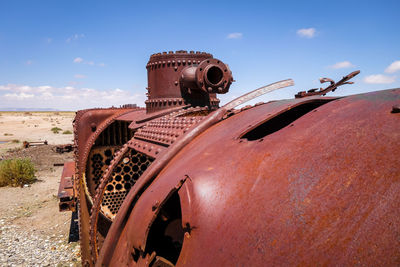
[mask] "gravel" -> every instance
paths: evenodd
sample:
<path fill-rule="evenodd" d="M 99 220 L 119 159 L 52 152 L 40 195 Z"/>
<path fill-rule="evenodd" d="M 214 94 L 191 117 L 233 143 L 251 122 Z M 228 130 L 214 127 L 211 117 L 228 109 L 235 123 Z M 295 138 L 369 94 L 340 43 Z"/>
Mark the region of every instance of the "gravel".
<path fill-rule="evenodd" d="M 81 266 L 80 261 L 79 242 L 67 243 L 66 237 L 61 235 L 44 236 L 33 233 L 14 225 L 10 225 L 8 221 L 13 218 L 0 218 L 0 266 Z"/>
<path fill-rule="evenodd" d="M 37 172 L 38 181 L 34 184 L 18 188 L 5 187 L 0 189 L 0 267 L 7 266 L 81 266 L 79 242 L 68 243 L 68 233 L 71 215 L 70 213 L 58 213 L 58 201 L 56 196 L 61 175 L 62 167 L 54 167 L 53 164 L 63 162 L 72 158 L 72 153 L 59 154 L 54 152 L 54 146 L 31 147 L 26 149 L 16 149 L 0 156 L 7 158 L 31 158 L 35 165 Z"/>

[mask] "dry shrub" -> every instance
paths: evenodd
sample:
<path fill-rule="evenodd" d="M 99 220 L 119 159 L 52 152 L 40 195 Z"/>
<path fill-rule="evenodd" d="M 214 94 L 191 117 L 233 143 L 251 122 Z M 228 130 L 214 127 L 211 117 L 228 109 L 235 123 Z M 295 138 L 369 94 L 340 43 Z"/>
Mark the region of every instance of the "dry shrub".
<path fill-rule="evenodd" d="M 58 134 L 61 130 L 62 132 L 62 129 L 58 127 L 54 127 L 50 129 L 52 130 L 51 131 L 55 134 Z"/>
<path fill-rule="evenodd" d="M 0 161 L 0 187 L 5 186 L 22 186 L 25 184 L 30 184 L 36 181 L 35 172 L 34 166 L 30 159 L 24 158 L 26 159 L 12 159 L 4 160 Z"/>
<path fill-rule="evenodd" d="M 62 134 L 71 134 L 73 133 L 69 130 L 66 130 L 65 132 L 64 130 Z"/>

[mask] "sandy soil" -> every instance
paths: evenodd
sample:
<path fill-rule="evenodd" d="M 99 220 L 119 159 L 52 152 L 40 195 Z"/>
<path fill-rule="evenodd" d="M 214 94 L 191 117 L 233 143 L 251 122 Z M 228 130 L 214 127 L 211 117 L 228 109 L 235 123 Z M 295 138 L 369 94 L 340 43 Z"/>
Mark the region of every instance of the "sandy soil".
<path fill-rule="evenodd" d="M 75 254 L 80 254 L 76 248 L 77 243 L 67 244 L 71 216 L 71 212 L 59 213 L 57 195 L 62 168 L 53 166 L 54 163 L 62 163 L 73 158 L 73 152 L 60 154 L 56 153 L 54 145 L 22 148 L 22 140 L 33 141 L 48 140 L 49 144 L 63 144 L 72 143 L 73 134 L 55 134 L 51 131 L 51 127 L 58 127 L 72 132 L 72 121 L 75 113 L 36 112 L 28 114 L 21 112 L 1 112 L 0 121 L 0 141 L 12 140 L 17 139 L 21 143 L 0 143 L 0 158 L 30 158 L 35 165 L 37 182 L 28 187 L 18 188 L 4 187 L 0 189 L 0 218 L 4 225 L 13 225 L 28 236 L 38 236 L 47 242 L 63 245 L 62 250 L 68 250 Z M 79 264 L 79 255 L 72 255 L 73 265 Z M 0 256 L 7 257 L 13 257 L 4 252 L 0 251 Z M 3 261 L 1 262 L 13 265 L 19 261 Z M 59 247 L 52 245 L 53 254 Z M 34 263 L 24 261 L 22 265 L 30 265 Z M 54 260 L 49 263 L 54 264 Z M 69 261 L 65 262 L 69 266 Z M 41 266 L 43 262 L 39 262 Z"/>
<path fill-rule="evenodd" d="M 47 140 L 51 144 L 61 144 L 72 143 L 73 135 L 71 134 L 63 134 L 64 131 L 70 131 L 72 134 L 72 122 L 76 113 L 72 112 L 0 112 L 0 148 L 5 147 L 3 141 L 8 141 L 17 140 L 21 142 L 26 141 L 42 141 Z M 62 129 L 57 135 L 50 130 L 55 127 Z M 8 144 L 7 148 L 14 146 L 16 146 Z"/>
<path fill-rule="evenodd" d="M 68 238 L 69 225 L 71 213 L 67 212 L 62 213 L 58 212 L 58 201 L 57 196 L 60 179 L 63 167 L 61 166 L 52 166 L 56 163 L 62 163 L 69 160 L 73 160 L 73 156 L 72 152 L 60 154 L 53 151 L 55 146 L 49 145 L 47 146 L 32 147 L 25 149 L 17 149 L 6 153 L 1 156 L 5 159 L 12 158 L 30 158 L 35 165 L 37 181 L 32 185 L 21 188 L 4 187 L 0 189 L 0 215 L 8 214 L 10 218 L 13 217 L 12 222 L 17 225 L 32 228 L 32 231 L 38 231 L 48 235 L 57 234 L 61 232 L 66 234 Z"/>

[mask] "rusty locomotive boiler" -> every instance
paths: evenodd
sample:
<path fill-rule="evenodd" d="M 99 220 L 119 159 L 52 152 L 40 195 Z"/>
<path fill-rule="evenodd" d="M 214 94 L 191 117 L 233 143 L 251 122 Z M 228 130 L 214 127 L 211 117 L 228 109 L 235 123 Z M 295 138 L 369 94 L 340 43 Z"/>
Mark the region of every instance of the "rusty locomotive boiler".
<path fill-rule="evenodd" d="M 147 65 L 148 81 L 146 108 L 127 105 L 118 108 L 79 110 L 74 121 L 75 149 L 75 162 L 66 162 L 59 189 L 60 209 L 76 211 L 79 216 L 79 235 L 83 265 L 110 266 L 202 266 L 337 265 L 400 265 L 400 88 L 342 97 L 327 97 L 323 95 L 350 81 L 359 71 L 353 72 L 337 82 L 326 78 L 320 81 L 331 83 L 327 87 L 300 92 L 292 99 L 267 102 L 239 109 L 234 108 L 255 97 L 293 84 L 292 80 L 281 81 L 255 90 L 220 107 L 217 94 L 228 92 L 233 79 L 229 66 L 207 53 L 179 51 L 152 55 Z"/>

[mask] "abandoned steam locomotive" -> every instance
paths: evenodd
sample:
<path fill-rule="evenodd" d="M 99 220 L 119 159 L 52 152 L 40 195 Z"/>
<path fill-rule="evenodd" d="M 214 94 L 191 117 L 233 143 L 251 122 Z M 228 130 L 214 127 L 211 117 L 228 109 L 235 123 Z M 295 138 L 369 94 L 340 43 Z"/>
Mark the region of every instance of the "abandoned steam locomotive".
<path fill-rule="evenodd" d="M 228 65 L 204 52 L 177 51 L 152 55 L 147 65 L 148 79 L 146 109 L 128 105 L 117 108 L 81 110 L 77 112 L 74 122 L 74 140 L 75 161 L 65 163 L 59 191 L 60 211 L 74 210 L 79 216 L 79 233 L 83 265 L 110 266 L 144 265 L 149 266 L 206 266 L 331 265 L 400 265 L 400 88 L 344 97 L 322 97 L 359 73 L 353 72 L 336 83 L 328 78 L 320 82 L 331 82 L 328 87 L 300 92 L 292 99 L 260 103 L 239 109 L 234 108 L 259 95 L 294 84 L 290 79 L 257 89 L 219 108 L 218 94 L 227 92 L 234 79 Z"/>

